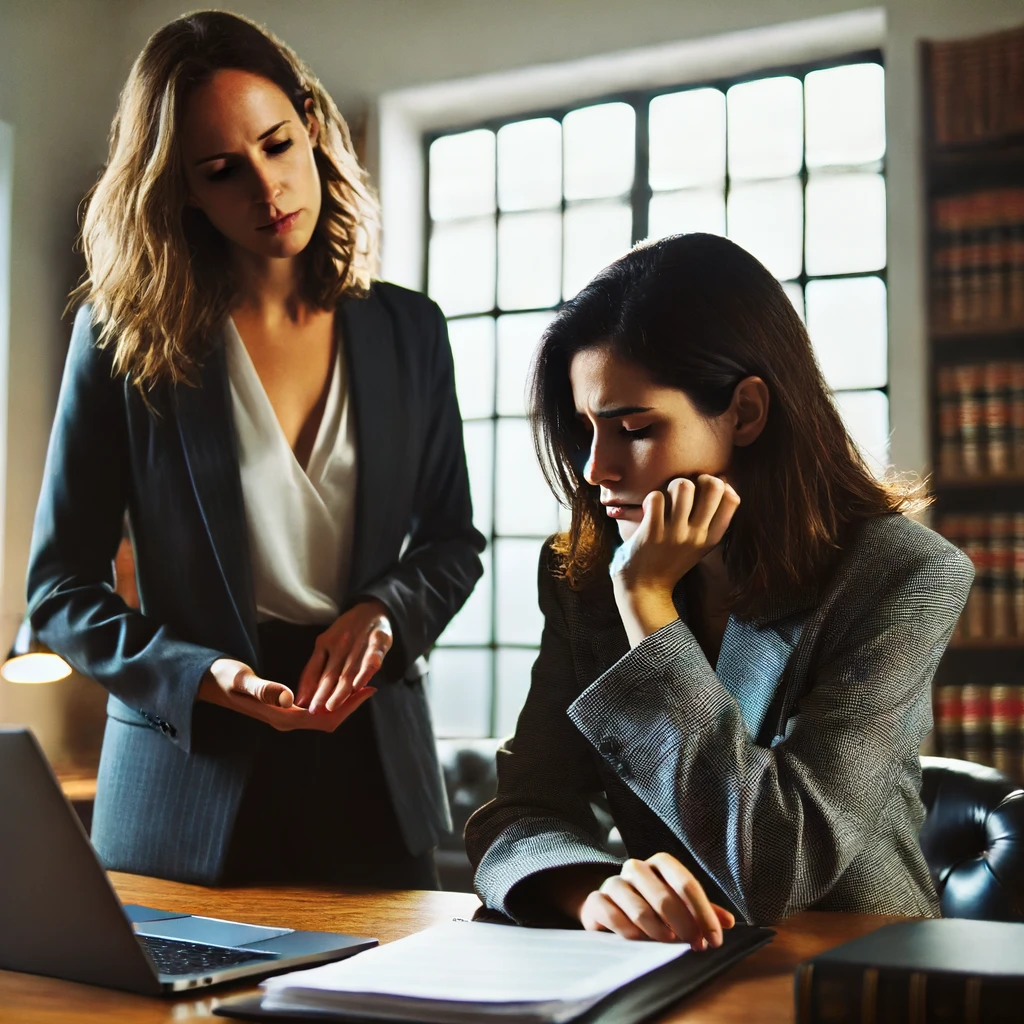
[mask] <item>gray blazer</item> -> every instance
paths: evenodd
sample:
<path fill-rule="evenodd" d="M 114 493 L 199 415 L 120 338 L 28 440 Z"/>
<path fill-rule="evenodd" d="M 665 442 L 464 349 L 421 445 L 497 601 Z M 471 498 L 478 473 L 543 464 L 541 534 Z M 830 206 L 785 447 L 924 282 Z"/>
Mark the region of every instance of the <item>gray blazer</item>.
<path fill-rule="evenodd" d="M 930 682 L 965 602 L 974 573 L 970 560 L 940 536 L 899 514 L 866 522 L 822 591 L 777 602 L 755 621 L 729 620 L 715 670 L 681 618 L 630 650 L 607 579 L 587 593 L 574 592 L 553 575 L 549 546 L 540 559 L 539 595 L 546 622 L 531 687 L 514 736 L 498 751 L 498 795 L 468 822 L 466 837 L 479 893 L 486 904 L 524 923 L 542 923 L 554 916 L 531 883 L 541 872 L 569 864 L 618 864 L 602 847 L 590 800 L 603 791 L 630 857 L 643 859 L 663 850 L 685 862 L 715 899 L 750 923 L 769 923 L 803 909 L 938 916 L 939 906 L 917 839 L 921 823 L 919 744 L 932 726 Z"/>
<path fill-rule="evenodd" d="M 28 579 L 29 613 L 34 627 L 48 645 L 111 692 L 91 838 L 107 867 L 210 884 L 220 878 L 245 782 L 268 725 L 194 698 L 201 678 L 214 659 L 230 655 L 260 670 L 261 664 L 245 516 L 223 346 L 212 347 L 197 386 L 160 385 L 149 394 L 150 409 L 130 382 L 112 373 L 111 352 L 96 347 L 97 328 L 85 306 L 76 319 L 55 419 L 34 529 Z M 368 596 L 379 598 L 391 613 L 396 641 L 375 681 L 379 690 L 367 706 L 399 825 L 412 854 L 435 845 L 451 825 L 423 685 L 423 655 L 466 599 L 480 575 L 484 538 L 474 529 L 450 349 L 443 314 L 429 299 L 393 285 L 376 282 L 368 297 L 344 301 L 337 307 L 357 428 L 358 472 L 353 555 L 347 593 L 336 595 L 343 609 Z M 141 610 L 129 609 L 112 589 L 111 561 L 119 544 L 126 507 L 133 535 Z"/>

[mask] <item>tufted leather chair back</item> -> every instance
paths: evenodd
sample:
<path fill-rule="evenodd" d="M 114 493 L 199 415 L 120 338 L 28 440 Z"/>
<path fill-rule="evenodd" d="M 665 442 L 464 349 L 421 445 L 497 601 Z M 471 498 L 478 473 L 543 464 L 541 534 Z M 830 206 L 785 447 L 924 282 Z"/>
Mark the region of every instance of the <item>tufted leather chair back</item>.
<path fill-rule="evenodd" d="M 1024 921 L 1024 790 L 999 771 L 970 762 L 942 757 L 921 757 L 923 779 L 921 796 L 928 812 L 919 839 L 939 897 L 943 916 L 1008 921 Z"/>

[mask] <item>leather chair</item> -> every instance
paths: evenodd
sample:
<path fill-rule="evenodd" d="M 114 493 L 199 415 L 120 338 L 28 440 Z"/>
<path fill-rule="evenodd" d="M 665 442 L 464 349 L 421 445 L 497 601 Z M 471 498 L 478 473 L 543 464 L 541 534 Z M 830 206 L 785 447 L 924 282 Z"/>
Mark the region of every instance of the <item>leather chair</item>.
<path fill-rule="evenodd" d="M 919 839 L 939 897 L 943 916 L 952 917 L 1024 922 L 1024 790 L 999 771 L 966 761 L 940 757 L 921 757 L 923 780 L 921 796 L 928 813 Z"/>

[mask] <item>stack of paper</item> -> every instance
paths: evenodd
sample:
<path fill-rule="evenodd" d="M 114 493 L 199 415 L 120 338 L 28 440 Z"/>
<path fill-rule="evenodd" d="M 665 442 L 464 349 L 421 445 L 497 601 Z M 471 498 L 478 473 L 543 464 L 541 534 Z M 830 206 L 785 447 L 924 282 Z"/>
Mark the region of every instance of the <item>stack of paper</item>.
<path fill-rule="evenodd" d="M 689 945 L 629 941 L 608 933 L 523 928 L 481 923 L 454 922 L 440 925 L 336 963 L 265 980 L 263 1009 L 359 1016 L 368 1020 L 399 1020 L 451 1024 L 492 1019 L 511 1024 L 559 1024 L 580 1015 L 610 993 L 688 952 Z"/>

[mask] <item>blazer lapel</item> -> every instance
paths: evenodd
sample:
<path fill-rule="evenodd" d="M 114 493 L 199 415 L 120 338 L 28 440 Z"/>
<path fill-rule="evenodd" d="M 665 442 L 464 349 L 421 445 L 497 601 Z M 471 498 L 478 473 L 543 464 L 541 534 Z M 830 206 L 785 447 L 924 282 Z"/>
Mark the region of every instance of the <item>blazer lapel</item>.
<path fill-rule="evenodd" d="M 715 673 L 723 685 L 736 698 L 749 736 L 753 739 L 758 736 L 768 710 L 800 635 L 801 623 L 793 623 L 789 628 L 779 631 L 769 627 L 760 627 L 730 615 L 723 638 Z"/>
<path fill-rule="evenodd" d="M 374 540 L 390 535 L 388 516 L 393 514 L 396 502 L 389 500 L 397 474 L 416 471 L 407 465 L 409 452 L 414 449 L 413 439 L 408 437 L 408 415 L 402 391 L 403 369 L 398 363 L 391 320 L 379 299 L 372 293 L 367 298 L 348 300 L 339 307 L 348 374 L 349 397 L 354 409 L 357 457 L 357 490 L 352 559 L 345 605 L 380 573 L 381 565 Z"/>
<path fill-rule="evenodd" d="M 174 389 L 178 428 L 194 493 L 210 539 L 217 565 L 230 598 L 233 615 L 250 649 L 251 664 L 258 663 L 256 612 L 244 506 L 224 347 L 218 344 L 203 365 L 198 386 L 181 385 Z"/>

